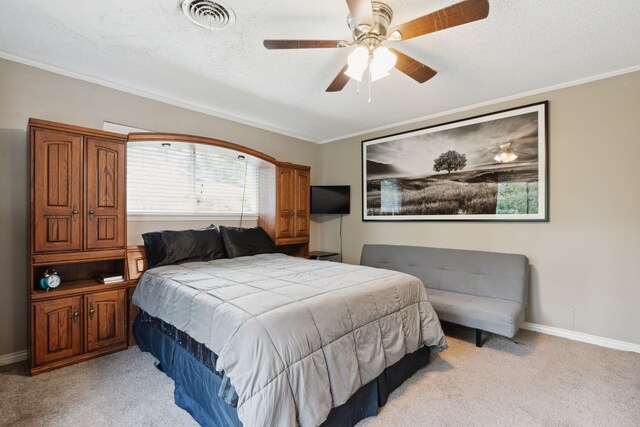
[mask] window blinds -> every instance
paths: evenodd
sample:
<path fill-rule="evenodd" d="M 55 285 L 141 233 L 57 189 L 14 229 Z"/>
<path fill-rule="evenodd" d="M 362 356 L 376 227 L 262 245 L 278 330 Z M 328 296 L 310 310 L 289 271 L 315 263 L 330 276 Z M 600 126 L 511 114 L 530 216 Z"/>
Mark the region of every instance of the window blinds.
<path fill-rule="evenodd" d="M 258 215 L 258 168 L 247 160 L 241 160 L 233 155 L 224 155 L 224 149 L 202 144 L 177 143 L 173 142 L 168 146 L 155 142 L 129 142 L 127 154 L 127 176 L 128 213 L 133 214 L 208 215 L 239 215 L 243 209 L 245 215 Z"/>

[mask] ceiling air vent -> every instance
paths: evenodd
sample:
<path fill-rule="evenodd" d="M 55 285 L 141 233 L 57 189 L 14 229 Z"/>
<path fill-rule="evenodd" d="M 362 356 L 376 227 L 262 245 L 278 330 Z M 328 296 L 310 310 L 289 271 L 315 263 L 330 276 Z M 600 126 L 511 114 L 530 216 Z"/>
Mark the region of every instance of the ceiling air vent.
<path fill-rule="evenodd" d="M 182 4 L 182 9 L 187 18 L 198 26 L 212 30 L 218 30 L 232 25 L 235 21 L 235 15 L 231 9 L 219 1 L 207 0 L 185 0 Z"/>

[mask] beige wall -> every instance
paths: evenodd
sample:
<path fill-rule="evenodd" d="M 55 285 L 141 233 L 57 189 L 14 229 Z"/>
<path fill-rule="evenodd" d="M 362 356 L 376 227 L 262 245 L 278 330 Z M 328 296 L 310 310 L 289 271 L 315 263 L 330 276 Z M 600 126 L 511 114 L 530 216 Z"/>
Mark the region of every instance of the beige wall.
<path fill-rule="evenodd" d="M 279 160 L 311 165 L 311 181 L 315 181 L 320 169 L 320 147 L 315 144 L 248 126 L 198 113 L 31 67 L 0 59 L 0 272 L 3 277 L 0 283 L 0 356 L 27 349 L 27 214 L 28 210 L 27 133 L 27 121 L 31 117 L 102 129 L 104 120 L 162 132 L 172 132 L 207 136 L 236 143 L 259 150 Z M 183 228 L 179 223 L 165 224 L 134 224 L 134 231 L 152 227 Z"/>
<path fill-rule="evenodd" d="M 345 262 L 358 263 L 362 243 L 395 243 L 522 253 L 528 255 L 533 266 L 528 321 L 640 344 L 640 309 L 640 279 L 636 273 L 640 252 L 640 168 L 636 164 L 640 158 L 639 120 L 640 114 L 640 73 L 629 74 L 502 104 L 320 146 L 240 124 L 216 118 L 0 59 L 0 261 L 0 271 L 5 276 L 0 285 L 0 356 L 26 349 L 27 204 L 27 119 L 33 117 L 102 129 L 104 120 L 153 130 L 202 135 L 235 142 L 264 152 L 280 160 L 311 165 L 313 183 L 352 185 L 352 213 L 344 218 L 343 233 Z M 534 102 L 549 99 L 550 223 L 365 223 L 361 221 L 360 140 Z M 312 216 L 312 249 L 338 250 L 338 218 L 334 216 Z M 138 232 L 152 228 L 182 228 L 180 223 L 130 224 L 130 240 L 136 245 Z"/>
<path fill-rule="evenodd" d="M 352 191 L 352 212 L 343 219 L 344 257 L 346 262 L 358 263 L 363 243 L 388 243 L 520 253 L 528 256 L 533 268 L 527 321 L 640 344 L 640 206 L 640 72 L 637 72 L 449 116 L 323 145 L 323 166 L 321 180 L 322 184 L 350 184 Z M 462 222 L 378 223 L 361 221 L 361 140 L 536 102 L 549 99 L 550 223 L 466 223 Z M 334 250 L 338 248 L 338 218 L 333 216 L 318 224 L 320 238 L 314 241 L 316 249 Z"/>

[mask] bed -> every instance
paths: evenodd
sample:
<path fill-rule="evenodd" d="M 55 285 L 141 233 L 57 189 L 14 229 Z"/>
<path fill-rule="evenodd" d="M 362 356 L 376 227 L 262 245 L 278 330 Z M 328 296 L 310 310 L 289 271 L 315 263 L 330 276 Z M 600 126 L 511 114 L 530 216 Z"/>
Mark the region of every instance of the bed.
<path fill-rule="evenodd" d="M 323 261 L 314 261 L 274 253 L 161 266 L 148 271 L 141 277 L 132 301 L 142 310 L 133 327 L 140 349 L 152 353 L 161 363 L 163 370 L 175 380 L 175 402 L 188 411 L 202 425 L 288 426 L 353 425 L 364 417 L 374 415 L 392 390 L 427 362 L 430 355 L 446 348 L 444 334 L 421 281 L 415 277 L 395 271 Z"/>

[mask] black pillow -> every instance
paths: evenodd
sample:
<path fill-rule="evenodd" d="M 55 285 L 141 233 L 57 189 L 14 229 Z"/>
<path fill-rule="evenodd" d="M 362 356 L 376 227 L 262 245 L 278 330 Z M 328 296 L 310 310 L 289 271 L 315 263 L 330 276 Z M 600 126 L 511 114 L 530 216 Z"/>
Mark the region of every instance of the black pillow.
<path fill-rule="evenodd" d="M 144 242 L 149 268 L 192 261 L 206 261 L 225 257 L 223 244 L 221 238 L 220 233 L 214 225 L 203 229 L 198 229 L 178 231 L 165 231 L 149 232 L 142 235 Z"/>
<path fill-rule="evenodd" d="M 230 227 L 220 226 L 220 231 L 226 252 L 229 258 L 254 255 L 266 253 L 274 253 L 276 249 L 274 243 L 265 230 L 260 227 L 250 228 Z"/>

